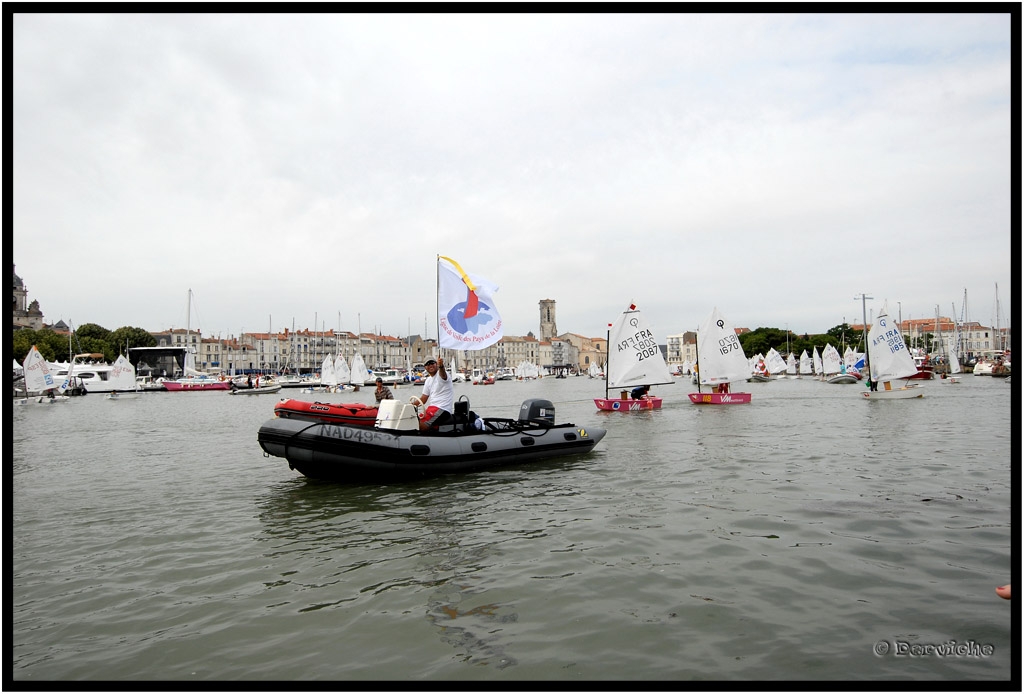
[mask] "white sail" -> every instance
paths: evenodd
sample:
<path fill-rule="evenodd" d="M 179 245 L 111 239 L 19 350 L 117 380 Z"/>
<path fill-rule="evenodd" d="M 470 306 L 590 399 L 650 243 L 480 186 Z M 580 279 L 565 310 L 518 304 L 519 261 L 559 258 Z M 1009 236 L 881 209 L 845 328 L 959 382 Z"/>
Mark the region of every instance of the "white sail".
<path fill-rule="evenodd" d="M 796 376 L 798 372 L 798 367 L 795 355 L 791 352 L 788 356 L 787 361 L 786 374 L 792 376 Z"/>
<path fill-rule="evenodd" d="M 774 348 L 770 348 L 765 359 L 766 368 L 771 375 L 784 373 L 787 369 L 787 362 Z"/>
<path fill-rule="evenodd" d="M 334 362 L 334 369 L 336 378 L 338 384 L 346 384 L 350 382 L 351 375 L 349 367 L 344 357 L 340 353 Z"/>
<path fill-rule="evenodd" d="M 907 378 L 917 373 L 917 368 L 907 348 L 903 337 L 897 327 L 890 322 L 886 307 L 884 306 L 868 333 L 868 355 L 871 379 L 876 382 L 881 382 Z"/>
<path fill-rule="evenodd" d="M 855 351 L 848 346 L 843 356 L 843 361 L 848 369 L 859 369 L 863 368 L 864 354 Z"/>
<path fill-rule="evenodd" d="M 364 385 L 367 377 L 367 368 L 361 354 L 357 353 L 353 356 L 350 370 L 351 372 L 349 382 L 353 385 L 360 386 Z"/>
<path fill-rule="evenodd" d="M 958 345 L 955 339 L 950 345 L 949 360 L 949 373 L 952 375 L 960 374 L 962 371 L 959 361 L 958 352 Z"/>
<path fill-rule="evenodd" d="M 697 367 L 700 385 L 714 385 L 736 381 L 745 381 L 751 374 L 749 364 L 734 329 L 718 311 L 717 306 L 699 330 L 697 340 Z"/>
<path fill-rule="evenodd" d="M 952 338 L 950 342 L 949 355 L 949 375 L 959 375 L 962 371 L 959 361 L 959 355 L 958 355 L 961 336 L 959 327 L 954 319 L 954 329 Z"/>
<path fill-rule="evenodd" d="M 539 371 L 538 367 L 528 360 L 524 360 L 516 369 L 515 373 L 517 378 L 522 380 L 531 379 L 536 379 L 539 375 Z"/>
<path fill-rule="evenodd" d="M 186 377 L 204 376 L 208 374 L 196 370 L 196 360 L 195 353 L 189 349 L 185 355 L 183 374 Z"/>
<path fill-rule="evenodd" d="M 588 374 L 590 378 L 596 378 L 600 376 L 600 369 L 596 362 L 592 362 L 589 367 Z"/>
<path fill-rule="evenodd" d="M 70 388 L 74 382 L 74 367 L 76 362 L 75 358 L 71 358 L 69 362 L 67 373 L 62 381 L 57 388 L 57 393 L 62 395 Z"/>
<path fill-rule="evenodd" d="M 334 366 L 334 359 L 328 354 L 324 359 L 321 366 L 321 385 L 331 387 L 338 385 L 338 381 Z"/>
<path fill-rule="evenodd" d="M 26 390 L 29 393 L 37 393 L 57 387 L 54 377 L 49 365 L 39 352 L 34 344 L 28 354 L 23 364 Z"/>
<path fill-rule="evenodd" d="M 840 355 L 834 346 L 828 344 L 824 349 L 821 359 L 822 361 L 822 373 L 825 375 L 839 374 L 842 370 L 842 360 Z"/>
<path fill-rule="evenodd" d="M 656 340 L 641 313 L 632 304 L 614 323 L 609 333 L 608 348 L 609 352 L 606 370 L 608 388 L 626 388 L 641 385 L 669 384 L 674 382 Z"/>
<path fill-rule="evenodd" d="M 815 374 L 820 376 L 823 372 L 823 365 L 822 358 L 815 345 L 812 352 L 812 366 Z"/>
<path fill-rule="evenodd" d="M 812 373 L 812 366 L 810 357 L 804 349 L 799 358 L 799 373 L 802 375 Z"/>
<path fill-rule="evenodd" d="M 109 385 L 112 390 L 124 392 L 138 390 L 138 385 L 136 381 L 136 371 L 134 367 L 122 353 L 114 363 L 110 372 Z"/>

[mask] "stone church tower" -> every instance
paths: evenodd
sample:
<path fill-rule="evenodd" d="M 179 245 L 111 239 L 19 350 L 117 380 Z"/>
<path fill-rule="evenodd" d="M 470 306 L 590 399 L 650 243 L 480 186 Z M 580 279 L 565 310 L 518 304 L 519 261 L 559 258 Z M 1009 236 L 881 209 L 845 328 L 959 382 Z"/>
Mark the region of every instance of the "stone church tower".
<path fill-rule="evenodd" d="M 539 302 L 540 312 L 540 326 L 539 337 L 540 341 L 550 341 L 558 335 L 557 331 L 555 313 L 555 300 L 546 299 Z"/>
<path fill-rule="evenodd" d="M 16 273 L 12 263 L 13 285 L 13 328 L 27 328 L 39 331 L 43 326 L 43 315 L 39 307 L 38 301 L 33 300 L 30 304 L 27 300 L 27 289 L 22 280 Z"/>

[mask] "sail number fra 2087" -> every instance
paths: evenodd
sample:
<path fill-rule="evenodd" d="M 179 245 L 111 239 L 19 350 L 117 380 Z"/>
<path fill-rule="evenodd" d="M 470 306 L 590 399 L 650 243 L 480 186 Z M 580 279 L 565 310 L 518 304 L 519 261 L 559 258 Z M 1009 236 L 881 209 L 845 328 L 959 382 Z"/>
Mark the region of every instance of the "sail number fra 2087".
<path fill-rule="evenodd" d="M 632 349 L 636 351 L 637 360 L 640 361 L 653 356 L 659 352 L 659 349 L 651 331 L 649 330 L 640 330 L 632 336 L 623 340 L 618 344 L 617 348 L 619 352 L 626 350 Z"/>

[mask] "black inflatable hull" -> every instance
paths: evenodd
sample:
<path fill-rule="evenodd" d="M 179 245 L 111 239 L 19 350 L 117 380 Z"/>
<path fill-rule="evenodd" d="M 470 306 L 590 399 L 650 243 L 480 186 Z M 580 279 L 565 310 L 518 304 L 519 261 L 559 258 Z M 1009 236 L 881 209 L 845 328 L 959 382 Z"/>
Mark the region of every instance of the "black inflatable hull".
<path fill-rule="evenodd" d="M 275 417 L 261 426 L 258 433 L 258 443 L 267 454 L 286 459 L 291 468 L 310 478 L 344 481 L 387 481 L 476 471 L 503 466 L 534 462 L 560 456 L 589 453 L 605 435 L 606 429 L 579 427 L 573 424 L 551 425 L 528 425 L 512 420 L 488 421 L 488 431 L 406 432 Z"/>

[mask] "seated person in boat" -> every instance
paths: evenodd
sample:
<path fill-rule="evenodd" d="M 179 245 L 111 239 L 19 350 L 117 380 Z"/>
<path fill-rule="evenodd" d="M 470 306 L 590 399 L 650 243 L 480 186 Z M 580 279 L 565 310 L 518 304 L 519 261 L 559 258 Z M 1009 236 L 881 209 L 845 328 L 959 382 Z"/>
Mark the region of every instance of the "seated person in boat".
<path fill-rule="evenodd" d="M 383 400 L 389 400 L 394 399 L 392 392 L 389 388 L 383 385 L 382 377 L 376 377 L 376 389 L 374 395 L 378 404 Z"/>
<path fill-rule="evenodd" d="M 714 392 L 719 393 L 730 393 L 729 382 L 717 384 L 714 388 Z"/>
<path fill-rule="evenodd" d="M 423 392 L 419 398 L 412 396 L 411 401 L 418 406 L 426 405 L 425 409 L 419 414 L 421 430 L 427 430 L 452 421 L 452 410 L 454 406 L 454 391 L 451 378 L 445 368 L 442 357 L 437 359 L 430 358 L 425 364 L 428 376 L 424 383 Z"/>
<path fill-rule="evenodd" d="M 632 399 L 637 400 L 645 398 L 648 395 L 650 386 L 648 385 L 642 385 L 638 386 L 632 390 L 631 395 Z"/>

